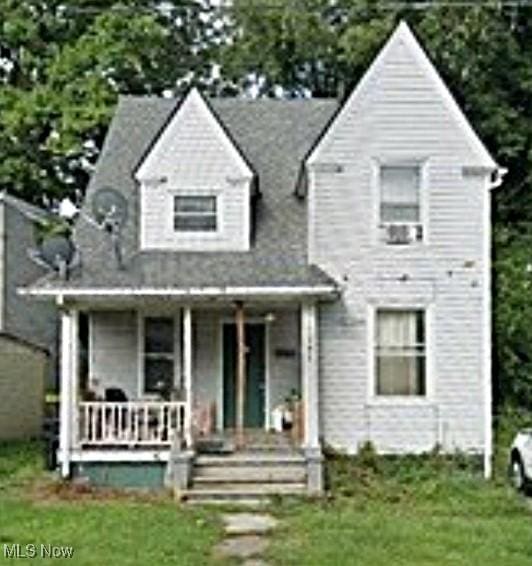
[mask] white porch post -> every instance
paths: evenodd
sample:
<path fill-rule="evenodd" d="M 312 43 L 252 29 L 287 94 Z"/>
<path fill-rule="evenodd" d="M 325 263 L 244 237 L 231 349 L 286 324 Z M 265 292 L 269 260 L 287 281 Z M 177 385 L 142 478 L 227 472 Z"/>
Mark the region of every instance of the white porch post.
<path fill-rule="evenodd" d="M 187 448 L 191 447 L 193 442 L 192 427 L 193 396 L 192 387 L 192 314 L 190 306 L 186 306 L 183 310 L 183 361 L 184 383 L 185 388 L 187 405 L 185 413 L 185 439 Z"/>
<path fill-rule="evenodd" d="M 315 303 L 303 303 L 301 309 L 301 358 L 302 380 L 302 395 L 304 407 L 304 448 L 308 450 L 319 450 L 319 403 L 318 362 L 318 340 L 317 307 Z"/>
<path fill-rule="evenodd" d="M 76 438 L 75 428 L 78 424 L 76 403 L 77 397 L 78 339 L 78 313 L 74 308 L 61 312 L 61 350 L 60 373 L 60 421 L 59 448 L 62 477 L 68 477 L 70 473 L 70 453 Z"/>

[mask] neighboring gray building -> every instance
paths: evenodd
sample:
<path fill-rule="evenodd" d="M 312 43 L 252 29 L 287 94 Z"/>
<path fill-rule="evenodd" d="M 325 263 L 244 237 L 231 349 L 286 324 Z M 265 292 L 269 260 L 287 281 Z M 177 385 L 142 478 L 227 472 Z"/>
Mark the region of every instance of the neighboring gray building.
<path fill-rule="evenodd" d="M 29 258 L 28 250 L 36 247 L 36 224 L 49 216 L 45 211 L 5 192 L 0 192 L 0 332 L 5 332 L 32 343 L 53 353 L 56 349 L 57 329 L 57 311 L 54 305 L 44 301 L 36 301 L 18 293 L 18 288 L 26 286 L 46 274 L 45 270 Z"/>
<path fill-rule="evenodd" d="M 304 475 L 292 474 L 310 490 L 321 489 L 321 449 L 325 444 L 353 454 L 368 440 L 382 453 L 419 453 L 440 446 L 446 453 L 457 450 L 483 455 L 486 475 L 491 471 L 491 386 L 490 189 L 500 183 L 501 171 L 480 141 L 406 24 L 398 27 L 347 101 L 340 108 L 335 100 L 206 100 L 194 89 L 182 100 L 122 97 L 87 192 L 85 208 L 76 225 L 76 241 L 82 255 L 82 266 L 65 281 L 51 276 L 28 289 L 32 295 L 57 299 L 62 305 L 62 425 L 60 458 L 64 475 L 100 466 L 171 466 L 192 457 L 194 489 L 232 463 L 219 461 L 220 470 L 205 471 L 206 462 L 194 456 L 201 436 L 227 436 L 242 425 L 252 430 L 278 428 L 280 410 L 300 435 L 293 433 L 294 449 L 305 465 Z M 89 220 L 92 200 L 101 188 L 111 186 L 128 201 L 129 217 L 122 234 L 124 267 L 117 266 L 108 236 Z M 79 375 L 79 313 L 89 317 L 88 373 Z M 169 447 L 179 437 L 185 446 L 177 459 Z M 249 477 L 261 478 L 265 461 Z M 177 474 L 179 487 L 187 487 L 188 479 Z"/>
<path fill-rule="evenodd" d="M 45 271 L 29 258 L 28 250 L 36 246 L 35 235 L 36 223 L 48 215 L 42 210 L 4 192 L 0 192 L 0 404 L 0 438 L 23 438 L 40 436 L 41 432 L 45 388 L 54 385 L 54 358 L 57 336 L 57 321 L 56 306 L 48 302 L 32 300 L 19 294 L 18 288 L 26 285 L 45 275 Z"/>

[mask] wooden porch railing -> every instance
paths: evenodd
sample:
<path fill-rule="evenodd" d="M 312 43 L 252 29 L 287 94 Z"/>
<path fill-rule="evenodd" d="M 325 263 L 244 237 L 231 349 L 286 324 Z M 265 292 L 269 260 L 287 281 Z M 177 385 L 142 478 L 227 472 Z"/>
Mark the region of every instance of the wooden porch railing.
<path fill-rule="evenodd" d="M 106 402 L 92 401 L 79 403 L 79 433 L 78 440 L 81 445 L 106 446 L 127 446 L 136 445 L 151 446 L 156 445 L 167 446 L 171 445 L 175 435 L 184 436 L 186 402 L 137 401 L 131 402 Z"/>

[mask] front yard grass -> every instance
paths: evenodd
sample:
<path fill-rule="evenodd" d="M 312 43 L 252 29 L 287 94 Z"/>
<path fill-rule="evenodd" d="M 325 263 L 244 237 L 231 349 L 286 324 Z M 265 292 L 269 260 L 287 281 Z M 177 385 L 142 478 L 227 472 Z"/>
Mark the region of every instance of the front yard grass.
<path fill-rule="evenodd" d="M 0 563 L 34 564 L 55 562 L 50 558 L 7 559 L 4 554 L 4 545 L 21 544 L 23 551 L 26 544 L 43 544 L 72 546 L 74 550 L 73 560 L 62 560 L 79 566 L 111 564 L 122 565 L 160 564 L 199 565 L 211 563 L 212 546 L 222 537 L 217 511 L 179 506 L 169 495 L 135 495 L 109 491 L 75 489 L 53 480 L 42 471 L 39 443 L 0 444 Z"/>
<path fill-rule="evenodd" d="M 327 500 L 310 504 L 292 504 L 279 502 L 276 513 L 284 519 L 286 526 L 275 539 L 270 554 L 273 563 L 287 565 L 314 565 L 333 564 L 385 566 L 530 566 L 532 562 L 532 510 L 529 500 L 514 493 L 505 481 L 484 482 L 474 465 L 463 458 L 446 459 L 438 455 L 389 459 L 375 457 L 368 449 L 357 459 L 334 455 L 328 462 L 328 476 L 333 495 Z"/>
<path fill-rule="evenodd" d="M 491 482 L 483 481 L 477 468 L 464 458 L 447 459 L 437 455 L 392 459 L 378 457 L 368 448 L 355 459 L 333 454 L 328 461 L 328 480 L 332 493 L 326 498 L 309 502 L 280 499 L 266 510 L 280 520 L 279 528 L 271 535 L 271 546 L 265 558 L 271 565 L 406 566 L 530 566 L 532 562 L 532 501 L 516 494 L 501 477 Z M 223 537 L 219 508 L 192 508 L 179 505 L 168 495 L 136 495 L 82 488 L 75 489 L 54 479 L 43 470 L 39 443 L 0 444 L 0 564 L 14 562 L 3 557 L 3 544 L 46 544 L 74 546 L 72 565 L 120 565 L 157 564 L 200 565 L 224 563 L 213 559 L 213 548 Z M 20 559 L 17 564 L 50 564 L 52 559 Z"/>

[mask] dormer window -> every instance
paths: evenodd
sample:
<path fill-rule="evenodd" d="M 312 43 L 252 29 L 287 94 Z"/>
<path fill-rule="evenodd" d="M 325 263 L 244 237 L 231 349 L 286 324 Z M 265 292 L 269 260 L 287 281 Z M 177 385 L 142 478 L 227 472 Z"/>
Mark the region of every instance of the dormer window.
<path fill-rule="evenodd" d="M 217 197 L 213 195 L 189 195 L 185 196 L 174 196 L 174 230 L 177 232 L 216 232 L 218 228 L 217 210 L 218 208 Z"/>

